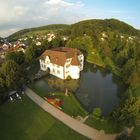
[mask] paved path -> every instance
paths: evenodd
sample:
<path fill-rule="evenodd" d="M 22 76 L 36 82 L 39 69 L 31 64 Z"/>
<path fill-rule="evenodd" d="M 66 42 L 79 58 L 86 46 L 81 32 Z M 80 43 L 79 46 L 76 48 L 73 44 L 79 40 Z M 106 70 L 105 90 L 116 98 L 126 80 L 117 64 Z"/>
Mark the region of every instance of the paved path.
<path fill-rule="evenodd" d="M 88 125 L 82 123 L 75 119 L 63 112 L 53 106 L 47 102 L 42 98 L 32 91 L 31 89 L 27 88 L 26 87 L 26 92 L 25 90 L 26 95 L 30 98 L 43 109 L 57 119 L 62 122 L 69 127 L 79 133 L 85 136 L 90 139 L 95 140 L 115 140 L 116 134 L 104 134 L 101 132 L 93 128 L 88 126 Z"/>

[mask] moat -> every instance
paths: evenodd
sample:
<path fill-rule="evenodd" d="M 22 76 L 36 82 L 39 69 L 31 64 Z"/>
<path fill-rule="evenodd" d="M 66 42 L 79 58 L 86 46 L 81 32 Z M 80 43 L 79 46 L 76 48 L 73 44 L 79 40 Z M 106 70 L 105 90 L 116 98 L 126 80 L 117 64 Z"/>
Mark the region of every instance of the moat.
<path fill-rule="evenodd" d="M 97 107 L 101 108 L 103 116 L 109 114 L 118 103 L 119 101 L 118 95 L 123 94 L 126 88 L 126 87 L 119 78 L 115 76 L 107 71 L 94 65 L 90 64 L 86 64 L 84 71 L 81 72 L 81 76 L 79 80 L 62 80 L 56 77 L 52 76 L 48 76 L 36 82 L 35 85 L 43 90 L 46 94 L 49 92 L 61 91 L 65 91 L 67 87 L 68 91 L 73 92 L 78 100 L 82 105 L 88 112 L 92 112 L 93 108 Z"/>

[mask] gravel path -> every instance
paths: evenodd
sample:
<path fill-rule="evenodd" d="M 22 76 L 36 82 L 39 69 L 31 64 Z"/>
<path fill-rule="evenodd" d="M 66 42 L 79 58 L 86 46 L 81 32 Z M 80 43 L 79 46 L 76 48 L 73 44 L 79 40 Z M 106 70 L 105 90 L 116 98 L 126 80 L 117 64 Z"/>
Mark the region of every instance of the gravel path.
<path fill-rule="evenodd" d="M 82 123 L 75 119 L 63 112 L 53 106 L 46 101 L 31 90 L 32 89 L 26 88 L 25 92 L 27 96 L 37 104 L 44 110 L 60 121 L 62 122 L 69 127 L 79 133 L 85 136 L 90 139 L 95 140 L 115 140 L 115 138 L 117 134 L 103 134 L 102 132 L 95 129 L 87 125 Z"/>

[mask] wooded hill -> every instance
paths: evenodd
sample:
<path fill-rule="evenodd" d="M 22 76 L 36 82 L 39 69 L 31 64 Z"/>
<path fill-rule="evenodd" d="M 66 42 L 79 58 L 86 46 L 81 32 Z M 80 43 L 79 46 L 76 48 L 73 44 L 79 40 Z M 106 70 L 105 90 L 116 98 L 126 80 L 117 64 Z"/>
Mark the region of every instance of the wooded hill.
<path fill-rule="evenodd" d="M 62 24 L 50 24 L 52 25 L 48 25 L 39 27 L 24 29 L 14 33 L 6 38 L 10 40 L 14 40 L 18 39 L 26 34 L 30 32 L 41 31 L 48 31 L 61 30 L 66 28 L 70 25 Z"/>
<path fill-rule="evenodd" d="M 8 37 L 8 39 L 12 40 L 17 39 L 24 37 L 30 38 L 30 36 L 35 36 L 35 37 L 44 35 L 50 32 L 54 32 L 56 36 L 56 39 L 52 40 L 52 42 L 42 42 L 42 48 L 41 52 L 45 50 L 43 49 L 64 46 L 76 48 L 77 48 L 83 51 L 87 57 L 86 56 L 87 61 L 98 65 L 104 65 L 104 67 L 106 67 L 114 73 L 122 78 L 125 82 L 126 83 L 134 87 L 138 86 L 140 82 L 140 31 L 125 23 L 121 21 L 114 19 L 110 19 L 100 20 L 94 19 L 92 20 L 87 20 L 76 23 L 71 25 L 57 24 L 34 28 L 22 30 Z M 62 42 L 61 37 L 62 36 L 67 36 L 68 40 L 66 42 Z"/>
<path fill-rule="evenodd" d="M 39 31 L 55 31 L 53 30 L 60 32 L 62 34 L 66 35 L 79 36 L 84 34 L 91 35 L 92 35 L 103 32 L 107 32 L 111 31 L 112 32 L 116 32 L 126 34 L 133 36 L 140 36 L 140 30 L 138 30 L 127 24 L 121 21 L 114 19 L 107 19 L 103 20 L 97 19 L 93 19 L 89 20 L 81 21 L 79 22 L 71 25 L 61 24 L 55 24 L 44 26 L 34 28 L 24 29 L 17 32 L 7 37 L 7 38 L 11 40 L 15 39 L 19 39 L 17 38 L 21 37 L 30 32 Z"/>
<path fill-rule="evenodd" d="M 82 35 L 82 33 L 86 33 L 89 34 L 88 28 L 89 29 L 91 29 L 93 33 L 96 32 L 103 32 L 114 31 L 126 34 L 132 35 L 136 36 L 134 35 L 140 35 L 140 31 L 125 23 L 121 21 L 114 19 L 107 19 L 103 20 L 97 19 L 99 20 L 94 19 L 92 20 L 87 20 L 79 22 L 75 24 L 72 24 L 71 27 L 72 32 L 77 32 L 79 31 Z"/>

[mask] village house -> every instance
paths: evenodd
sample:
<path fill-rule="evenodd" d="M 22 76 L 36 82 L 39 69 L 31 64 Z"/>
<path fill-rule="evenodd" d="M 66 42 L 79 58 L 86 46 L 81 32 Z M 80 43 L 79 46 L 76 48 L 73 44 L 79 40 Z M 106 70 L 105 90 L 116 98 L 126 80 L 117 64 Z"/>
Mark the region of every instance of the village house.
<path fill-rule="evenodd" d="M 3 59 L 5 58 L 5 54 L 7 53 L 16 52 L 21 52 L 25 53 L 27 46 L 23 43 L 22 43 L 19 41 L 11 43 L 5 43 L 1 46 L 0 47 L 0 59 L 4 60 Z"/>
<path fill-rule="evenodd" d="M 79 79 L 80 75 L 80 71 L 84 70 L 83 69 L 84 61 L 84 55 L 77 49 L 73 48 L 59 47 L 60 48 L 56 48 L 49 50 L 47 50 L 41 55 L 40 60 L 40 67 L 42 71 L 49 71 L 49 73 L 62 79 L 66 79 L 70 78 L 75 79 Z"/>
<path fill-rule="evenodd" d="M 42 43 L 39 41 L 37 43 L 36 41 L 36 46 L 41 46 Z"/>
<path fill-rule="evenodd" d="M 9 49 L 11 47 L 9 43 L 5 43 L 2 45 L 2 49 L 5 50 Z"/>
<path fill-rule="evenodd" d="M 47 34 L 48 38 L 47 37 L 48 42 L 53 41 L 51 40 L 55 39 L 55 35 L 52 33 Z"/>

